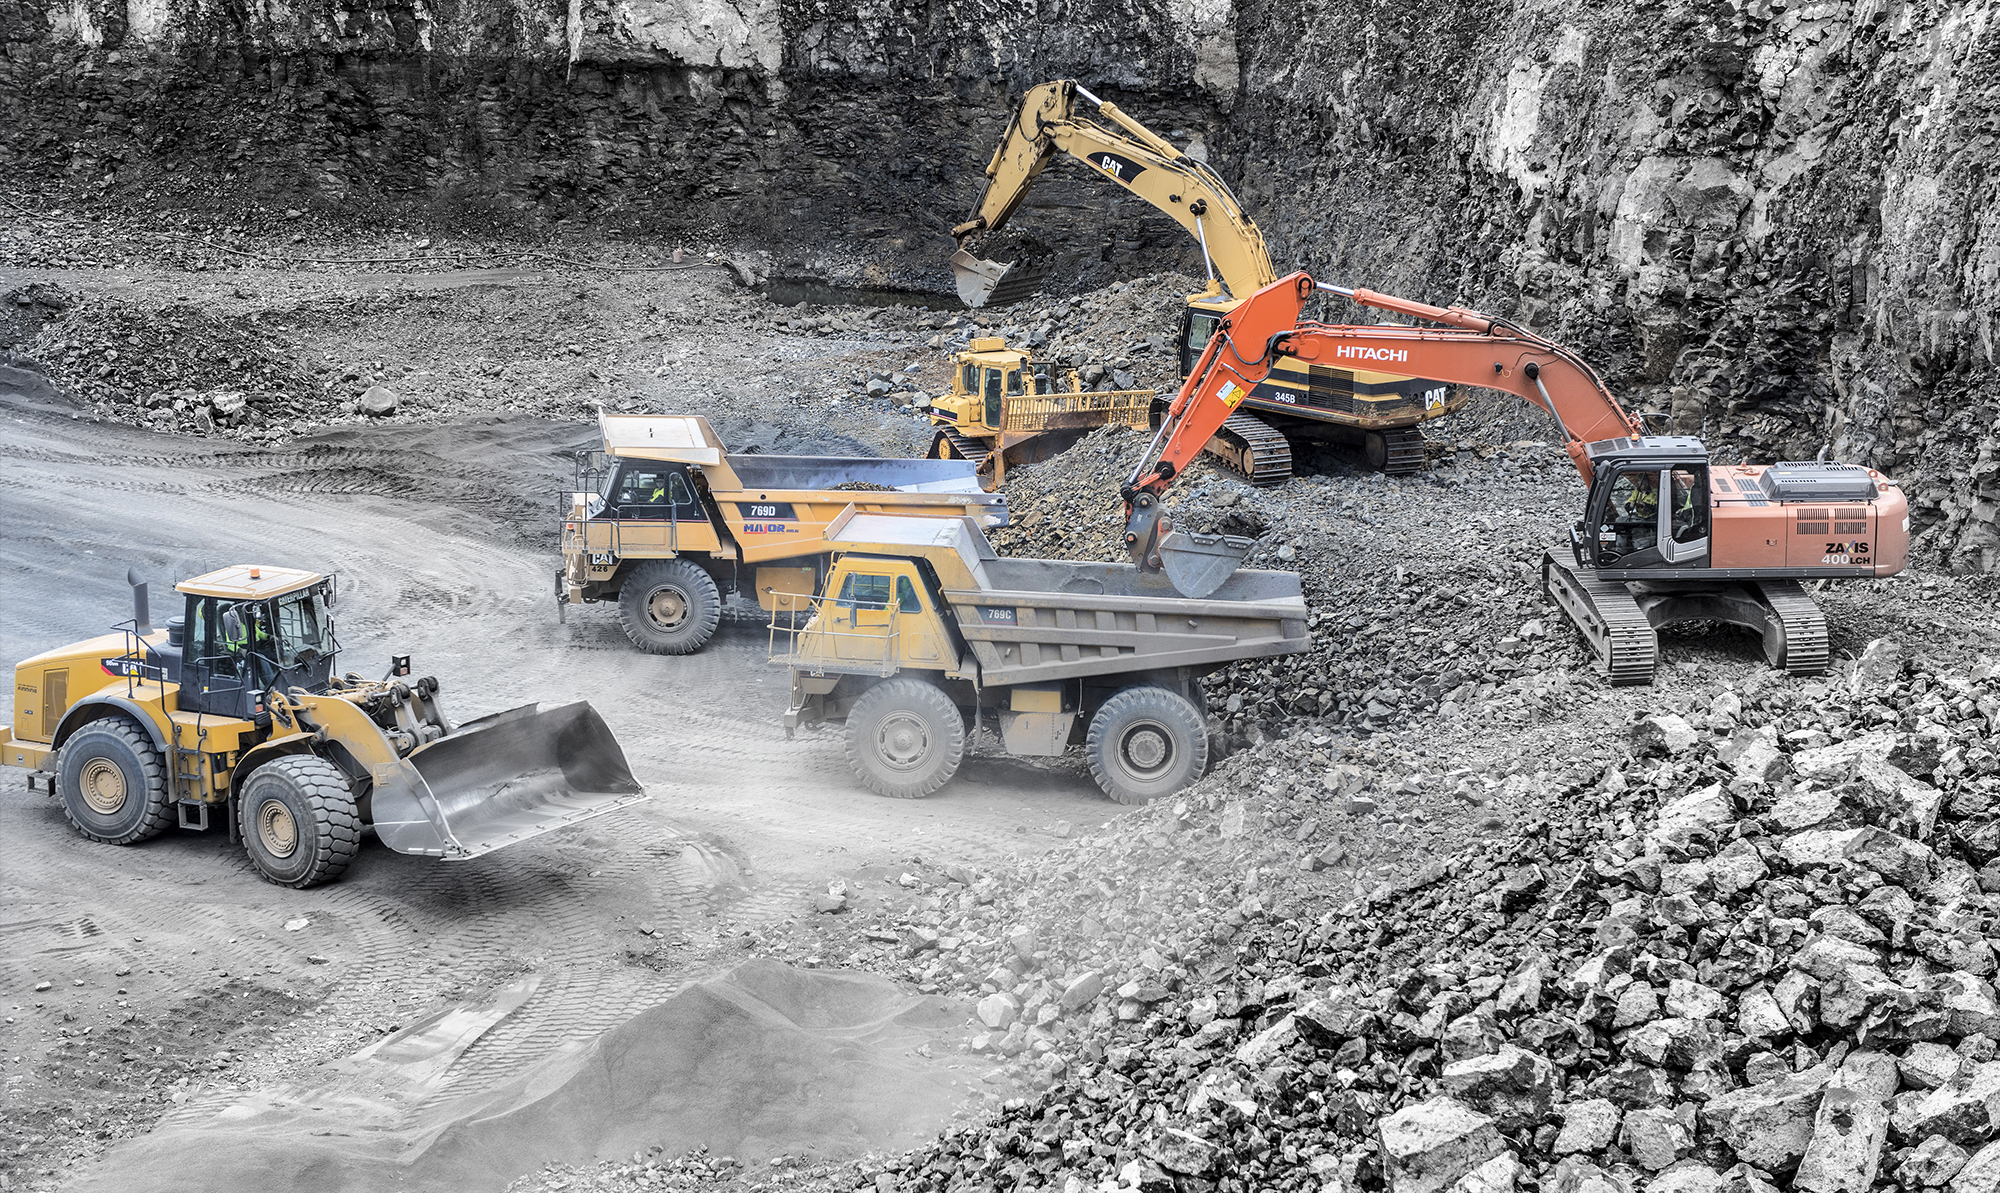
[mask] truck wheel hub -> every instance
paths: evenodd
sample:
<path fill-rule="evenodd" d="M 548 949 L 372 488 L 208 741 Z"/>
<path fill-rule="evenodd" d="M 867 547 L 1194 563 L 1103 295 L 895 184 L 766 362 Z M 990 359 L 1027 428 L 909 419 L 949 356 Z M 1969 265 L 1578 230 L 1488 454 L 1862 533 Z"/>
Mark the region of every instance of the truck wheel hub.
<path fill-rule="evenodd" d="M 650 620 L 658 627 L 664 630 L 677 629 L 688 617 L 688 603 L 684 594 L 673 588 L 660 588 L 650 596 L 647 607 Z"/>
<path fill-rule="evenodd" d="M 1143 725 L 1134 728 L 1126 734 L 1122 751 L 1128 763 L 1135 769 L 1142 772 L 1151 772 L 1160 769 L 1167 761 L 1171 753 L 1171 744 L 1166 734 L 1158 727 L 1151 725 Z"/>
<path fill-rule="evenodd" d="M 92 759 L 84 768 L 78 781 L 83 800 L 92 811 L 105 815 L 115 814 L 123 807 L 128 792 L 123 770 L 107 759 Z"/>
<path fill-rule="evenodd" d="M 911 770 L 920 767 L 931 751 L 930 728 L 922 718 L 910 713 L 897 713 L 884 720 L 877 732 L 877 752 L 886 765 L 899 770 Z"/>
<path fill-rule="evenodd" d="M 281 802 L 272 800 L 259 807 L 256 818 L 256 828 L 260 843 L 268 854 L 277 858 L 289 858 L 298 846 L 298 831 L 297 824 L 289 809 Z"/>

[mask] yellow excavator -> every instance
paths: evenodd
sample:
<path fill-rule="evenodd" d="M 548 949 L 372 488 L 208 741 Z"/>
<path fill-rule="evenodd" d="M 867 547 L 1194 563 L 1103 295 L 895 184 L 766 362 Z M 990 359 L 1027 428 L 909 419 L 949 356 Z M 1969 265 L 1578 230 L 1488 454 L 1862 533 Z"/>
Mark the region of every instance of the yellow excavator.
<path fill-rule="evenodd" d="M 1216 172 L 1070 79 L 1036 85 L 1026 93 L 986 170 L 987 183 L 970 220 L 952 229 L 959 246 L 951 259 L 960 296 L 971 307 L 1018 301 L 1034 291 L 1047 269 L 1042 263 L 981 260 L 968 247 L 979 235 L 1001 229 L 1056 154 L 1064 152 L 1166 213 L 1195 237 L 1202 250 L 1209 281 L 1203 290 L 1187 296 L 1178 347 L 1183 378 L 1224 319 L 1245 299 L 1277 278 L 1262 234 Z M 1206 449 L 1259 485 L 1281 485 L 1290 475 L 1293 437 L 1357 444 L 1371 466 L 1392 474 L 1414 472 L 1424 466 L 1424 441 L 1418 425 L 1458 409 L 1471 395 L 1466 387 L 1390 373 L 1312 363 L 1285 357 L 1234 412 Z"/>

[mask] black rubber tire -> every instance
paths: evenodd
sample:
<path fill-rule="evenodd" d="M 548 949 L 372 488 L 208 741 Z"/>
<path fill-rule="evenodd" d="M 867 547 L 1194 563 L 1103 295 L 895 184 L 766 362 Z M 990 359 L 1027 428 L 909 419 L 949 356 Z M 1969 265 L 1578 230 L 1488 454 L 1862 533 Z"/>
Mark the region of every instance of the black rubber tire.
<path fill-rule="evenodd" d="M 78 729 L 62 746 L 58 763 L 58 793 L 66 815 L 78 832 L 91 840 L 118 845 L 132 844 L 160 835 L 172 822 L 165 763 L 150 738 L 127 718 L 114 716 L 91 722 Z"/>
<path fill-rule="evenodd" d="M 966 738 L 965 721 L 959 708 L 937 686 L 917 678 L 890 679 L 866 691 L 851 708 L 846 721 L 845 748 L 850 765 L 863 784 L 875 793 L 896 798 L 923 798 L 945 785 L 955 774 L 963 758 Z"/>
<path fill-rule="evenodd" d="M 347 777 L 330 762 L 312 755 L 280 758 L 257 769 L 244 784 L 239 805 L 244 846 L 252 864 L 269 883 L 294 888 L 306 888 L 337 880 L 358 853 L 362 823 Z"/>
<path fill-rule="evenodd" d="M 1092 716 L 1084 748 L 1093 778 L 1112 800 L 1131 806 L 1176 793 L 1199 778 L 1207 768 L 1208 744 L 1204 722 L 1195 705 L 1180 694 L 1157 686 L 1132 686 L 1115 694 Z"/>
<path fill-rule="evenodd" d="M 696 652 L 711 639 L 719 623 L 722 602 L 717 586 L 707 572 L 685 559 L 651 560 L 638 566 L 622 583 L 619 598 L 619 620 L 627 636 L 640 650 L 659 655 L 684 655 Z"/>

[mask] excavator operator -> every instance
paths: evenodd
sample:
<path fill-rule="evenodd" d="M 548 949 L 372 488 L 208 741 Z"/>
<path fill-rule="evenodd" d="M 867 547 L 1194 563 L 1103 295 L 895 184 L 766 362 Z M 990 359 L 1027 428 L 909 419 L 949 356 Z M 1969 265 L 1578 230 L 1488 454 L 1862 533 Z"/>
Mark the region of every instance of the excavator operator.
<path fill-rule="evenodd" d="M 1619 476 L 1615 482 L 1607 512 L 1612 520 L 1607 528 L 1613 552 L 1622 557 L 1657 546 L 1658 532 L 1658 475 L 1652 472 L 1630 472 Z"/>

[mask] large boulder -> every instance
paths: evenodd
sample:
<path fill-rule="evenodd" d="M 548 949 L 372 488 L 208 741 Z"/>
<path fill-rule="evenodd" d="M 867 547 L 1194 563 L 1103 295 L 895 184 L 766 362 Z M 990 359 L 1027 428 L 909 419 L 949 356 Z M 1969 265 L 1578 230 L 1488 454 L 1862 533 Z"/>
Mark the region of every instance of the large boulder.
<path fill-rule="evenodd" d="M 1804 1155 L 1813 1134 L 1818 1107 L 1832 1074 L 1824 1065 L 1711 1098 L 1701 1109 L 1701 1120 L 1745 1162 L 1770 1172 L 1790 1171 Z"/>
<path fill-rule="evenodd" d="M 1890 1122 L 1888 1102 L 1897 1089 L 1899 1078 L 1895 1058 L 1883 1053 L 1867 1051 L 1850 1054 L 1827 1087 L 1817 1112 L 1812 1136 L 1791 1186 L 1800 1193 L 1864 1193 L 1874 1184 Z"/>
<path fill-rule="evenodd" d="M 1546 1058 L 1513 1045 L 1503 1045 L 1497 1052 L 1450 1062 L 1443 1070 L 1442 1079 L 1446 1093 L 1494 1119 L 1502 1131 L 1511 1131 L 1543 1122 L 1551 1112 L 1556 1086 L 1556 1069 Z"/>
<path fill-rule="evenodd" d="M 1411 1105 L 1377 1122 L 1382 1164 L 1392 1193 L 1441 1193 L 1506 1151 L 1506 1145 L 1493 1120 L 1448 1095 Z"/>

